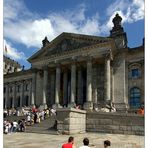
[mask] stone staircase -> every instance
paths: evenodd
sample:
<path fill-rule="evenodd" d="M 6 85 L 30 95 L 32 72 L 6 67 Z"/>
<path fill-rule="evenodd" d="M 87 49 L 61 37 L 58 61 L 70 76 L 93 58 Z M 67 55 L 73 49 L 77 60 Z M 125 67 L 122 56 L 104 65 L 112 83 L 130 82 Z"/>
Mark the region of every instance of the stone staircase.
<path fill-rule="evenodd" d="M 57 130 L 54 128 L 55 120 L 56 120 L 55 116 L 51 116 L 45 119 L 46 120 L 41 120 L 41 122 L 40 123 L 36 123 L 36 124 L 30 126 L 26 126 L 26 132 L 30 133 L 34 133 L 47 134 L 57 134 Z"/>
<path fill-rule="evenodd" d="M 42 121 L 39 123 L 34 124 L 30 126 L 27 126 L 26 124 L 26 132 L 29 133 L 34 133 L 49 134 L 57 134 L 57 131 L 55 127 L 54 126 L 56 118 L 55 116 L 50 116 L 44 120 L 40 120 Z M 26 116 L 7 116 L 7 117 L 3 119 L 11 121 L 17 120 L 16 121 L 23 119 L 26 119 Z"/>
<path fill-rule="evenodd" d="M 3 120 L 7 120 L 12 121 L 16 120 L 16 121 L 24 119 L 26 119 L 26 116 L 8 116 L 5 118 L 3 118 Z"/>

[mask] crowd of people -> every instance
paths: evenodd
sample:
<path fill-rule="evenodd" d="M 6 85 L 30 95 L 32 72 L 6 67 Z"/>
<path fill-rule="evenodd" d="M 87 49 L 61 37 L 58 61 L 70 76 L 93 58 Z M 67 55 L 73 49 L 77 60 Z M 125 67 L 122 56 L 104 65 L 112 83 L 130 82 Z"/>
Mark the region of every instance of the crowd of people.
<path fill-rule="evenodd" d="M 17 131 L 22 132 L 24 132 L 26 130 L 25 119 L 21 119 L 23 120 L 19 120 L 18 123 L 15 119 L 14 121 L 4 120 L 4 126 L 3 124 L 4 129 L 3 130 L 5 134 L 7 134 L 16 133 Z"/>
<path fill-rule="evenodd" d="M 70 136 L 68 139 L 68 142 L 63 144 L 62 147 L 63 148 L 76 148 L 75 142 L 74 141 L 74 137 Z M 91 148 L 92 146 L 91 144 L 90 146 L 89 139 L 85 137 L 83 140 L 83 145 L 78 148 Z M 108 140 L 106 140 L 102 143 L 104 144 L 104 148 L 106 148 L 110 146 L 111 146 L 111 142 Z"/>
<path fill-rule="evenodd" d="M 34 124 L 39 123 L 43 120 L 44 120 L 50 116 L 55 116 L 56 114 L 56 109 L 49 109 L 51 108 L 43 109 L 41 111 L 41 109 L 33 107 L 34 108 L 32 108 L 25 107 L 20 110 L 21 109 L 14 109 L 4 110 L 4 115 L 3 130 L 5 134 L 7 134 L 19 132 L 24 132 L 26 130 L 26 126 L 30 126 Z M 9 116 L 19 116 L 23 119 L 17 120 L 19 121 L 13 120 L 15 121 L 8 120 L 6 117 Z"/>

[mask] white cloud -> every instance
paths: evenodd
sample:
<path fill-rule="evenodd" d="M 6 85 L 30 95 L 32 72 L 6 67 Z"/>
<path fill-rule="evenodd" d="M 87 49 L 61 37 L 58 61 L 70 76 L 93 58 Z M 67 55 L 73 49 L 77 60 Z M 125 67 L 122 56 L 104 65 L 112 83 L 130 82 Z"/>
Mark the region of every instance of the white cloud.
<path fill-rule="evenodd" d="M 84 25 L 79 28 L 79 32 L 83 33 L 84 34 L 88 34 L 93 35 L 91 34 L 95 35 L 100 34 L 101 31 L 100 28 L 99 24 L 100 26 L 99 21 L 99 16 L 97 13 L 94 17 L 87 19 L 87 21 L 83 24 Z"/>
<path fill-rule="evenodd" d="M 29 18 L 32 14 L 27 8 L 24 3 L 23 0 L 14 0 L 12 3 L 12 0 L 4 0 L 4 8 L 3 6 L 4 10 L 4 22 L 21 19 L 23 17 L 28 17 L 29 15 Z"/>
<path fill-rule="evenodd" d="M 144 0 L 117 0 L 107 8 L 107 12 L 108 16 L 110 14 L 112 14 L 116 12 L 121 12 L 123 17 L 123 22 L 131 23 L 134 22 L 144 19 Z"/>
<path fill-rule="evenodd" d="M 33 19 L 31 14 L 24 5 L 24 4 L 17 0 L 15 5 L 11 5 L 10 0 L 6 0 L 8 1 L 6 7 L 9 8 L 10 14 L 4 17 L 4 36 L 7 38 L 22 44 L 26 45 L 28 47 L 32 47 L 30 46 L 37 47 L 41 47 L 41 42 L 44 38 L 46 35 L 50 41 L 58 35 L 63 32 L 83 33 L 86 34 L 98 34 L 99 32 L 99 18 L 97 13 L 93 16 L 88 18 L 87 19 L 85 14 L 86 8 L 84 4 L 79 5 L 79 6 L 72 10 L 67 10 L 60 12 L 56 13 L 50 12 L 50 14 L 43 19 L 44 18 L 37 18 L 37 17 Z M 23 9 L 27 10 L 23 13 L 22 14 L 22 10 L 18 8 L 18 10 L 14 10 L 16 9 L 13 7 L 17 5 L 19 7 L 20 5 Z M 15 18 L 19 17 L 18 14 L 21 16 L 31 16 L 29 17 L 21 17 L 24 19 L 20 19 L 16 20 Z M 6 11 L 6 8 L 3 10 Z"/>
<path fill-rule="evenodd" d="M 4 7 L 4 37 L 25 45 L 28 47 L 41 47 L 42 41 L 46 35 L 50 41 L 56 37 L 58 35 L 63 32 L 68 32 L 88 34 L 94 35 L 107 34 L 112 27 L 113 25 L 112 20 L 115 15 L 117 11 L 121 16 L 123 20 L 121 21 L 124 23 L 131 23 L 140 20 L 144 18 L 144 0 L 117 0 L 107 8 L 107 17 L 108 17 L 106 22 L 102 24 L 100 24 L 99 19 L 99 14 L 95 14 L 91 17 L 87 17 L 85 12 L 87 11 L 86 5 L 82 4 L 81 4 L 74 9 L 57 12 L 49 12 L 49 14 L 43 18 L 40 18 L 38 14 L 31 13 L 26 7 L 23 1 L 18 0 L 14 0 L 13 4 L 11 0 L 5 0 Z"/>
<path fill-rule="evenodd" d="M 109 16 L 115 12 L 116 11 L 124 11 L 126 8 L 127 10 L 127 8 L 129 5 L 129 0 L 116 0 L 115 2 L 110 5 L 107 9 L 107 15 Z"/>
<path fill-rule="evenodd" d="M 30 21 L 28 19 L 28 22 L 24 21 L 13 23 L 5 24 L 4 32 L 4 36 L 8 37 L 10 39 L 23 44 L 27 46 L 28 47 L 32 46 L 36 47 L 40 47 L 41 45 L 41 40 L 46 36 L 50 34 L 50 37 L 52 37 L 54 36 L 54 32 L 49 19 L 38 19 L 40 20 Z"/>
<path fill-rule="evenodd" d="M 26 59 L 25 55 L 22 51 L 18 51 L 20 50 L 14 48 L 10 42 L 7 42 L 4 38 L 4 48 L 3 46 L 4 52 L 3 50 L 4 55 L 8 56 L 15 60 L 21 60 L 19 59 L 24 60 Z"/>
<path fill-rule="evenodd" d="M 117 13 L 122 17 L 122 23 L 131 23 L 144 19 L 144 0 L 117 0 L 108 7 L 106 12 L 109 17 L 108 21 L 101 26 L 102 33 L 104 34 L 109 33 L 109 31 L 113 26 L 112 20 L 115 16 L 116 12 Z"/>

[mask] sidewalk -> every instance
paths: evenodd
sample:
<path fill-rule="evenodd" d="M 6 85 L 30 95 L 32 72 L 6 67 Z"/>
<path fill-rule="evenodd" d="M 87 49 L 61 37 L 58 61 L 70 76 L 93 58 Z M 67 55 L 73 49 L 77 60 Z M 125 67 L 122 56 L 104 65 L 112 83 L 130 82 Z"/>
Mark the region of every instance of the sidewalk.
<path fill-rule="evenodd" d="M 13 148 L 11 147 L 18 148 L 61 148 L 62 144 L 65 143 L 70 135 L 54 135 L 46 134 L 28 133 L 14 133 L 10 135 L 5 135 L 5 133 L 3 137 L 4 141 L 3 142 L 4 148 Z M 144 148 L 144 136 L 126 135 L 114 134 L 96 133 L 87 133 L 83 134 L 78 134 L 72 135 L 75 139 L 75 143 L 77 148 L 82 145 L 82 142 L 84 137 L 88 137 L 90 141 L 90 145 L 95 145 L 90 148 L 103 148 L 103 141 L 108 139 L 112 143 L 110 148 Z"/>

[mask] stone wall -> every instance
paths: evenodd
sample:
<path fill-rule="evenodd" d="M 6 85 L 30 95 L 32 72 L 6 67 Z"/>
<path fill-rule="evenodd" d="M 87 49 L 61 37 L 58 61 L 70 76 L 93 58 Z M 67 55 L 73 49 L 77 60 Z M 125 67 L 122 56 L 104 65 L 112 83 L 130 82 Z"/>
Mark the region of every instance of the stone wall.
<path fill-rule="evenodd" d="M 102 132 L 107 133 L 124 134 L 142 135 L 144 135 L 144 117 L 140 115 L 134 114 L 115 113 L 109 113 L 87 112 L 86 117 L 86 131 L 91 132 Z"/>
<path fill-rule="evenodd" d="M 58 109 L 57 112 L 57 120 L 58 120 L 57 124 L 57 128 L 58 132 L 62 133 L 63 134 L 69 134 L 84 133 L 86 130 L 86 111 L 72 108 L 68 109 L 65 109 L 61 108 L 63 109 Z"/>

